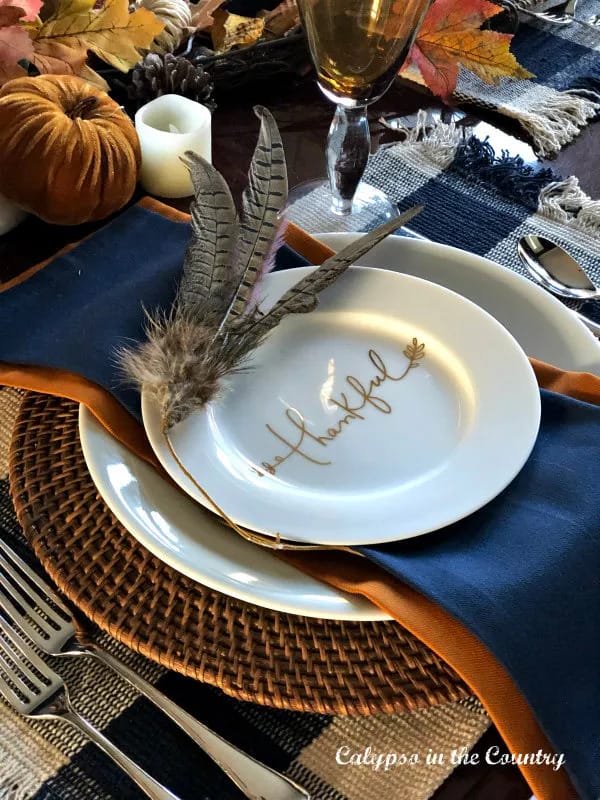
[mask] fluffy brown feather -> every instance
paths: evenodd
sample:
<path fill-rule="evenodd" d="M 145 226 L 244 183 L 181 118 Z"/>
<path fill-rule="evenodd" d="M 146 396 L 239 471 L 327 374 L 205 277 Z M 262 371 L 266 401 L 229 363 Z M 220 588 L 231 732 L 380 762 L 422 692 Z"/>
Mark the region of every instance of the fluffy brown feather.
<path fill-rule="evenodd" d="M 203 325 L 201 321 L 177 310 L 170 316 L 148 317 L 145 341 L 134 349 L 123 349 L 120 353 L 120 362 L 126 374 L 141 389 L 147 390 L 158 401 L 164 426 L 169 429 L 197 409 L 202 407 L 218 394 L 222 379 L 229 371 L 228 367 L 211 346 L 214 340 L 215 327 Z"/>

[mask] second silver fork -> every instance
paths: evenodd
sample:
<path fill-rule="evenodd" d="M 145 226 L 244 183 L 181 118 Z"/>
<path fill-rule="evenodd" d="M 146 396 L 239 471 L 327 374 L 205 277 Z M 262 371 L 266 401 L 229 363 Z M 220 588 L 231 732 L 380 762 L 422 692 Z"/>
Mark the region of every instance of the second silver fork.
<path fill-rule="evenodd" d="M 53 589 L 42 579 L 0 538 L 0 603 L 29 639 L 48 655 L 73 657 L 90 656 L 94 657 L 116 672 L 153 703 L 170 718 L 202 748 L 246 796 L 250 800 L 310 800 L 309 794 L 294 782 L 235 747 L 196 719 L 120 661 L 91 641 L 78 641 L 72 613 Z"/>
<path fill-rule="evenodd" d="M 12 626 L 0 610 L 0 693 L 16 712 L 32 719 L 48 719 L 66 722 L 83 733 L 114 761 L 145 793 L 152 800 L 179 800 L 179 798 L 147 773 L 82 716 L 72 708 L 67 688 L 62 679 L 44 662 L 37 655 Z"/>

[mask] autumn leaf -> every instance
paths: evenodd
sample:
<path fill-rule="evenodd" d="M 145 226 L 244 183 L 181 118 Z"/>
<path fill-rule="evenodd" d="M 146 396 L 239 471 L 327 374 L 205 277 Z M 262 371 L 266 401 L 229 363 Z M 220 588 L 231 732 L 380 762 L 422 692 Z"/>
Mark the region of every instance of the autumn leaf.
<path fill-rule="evenodd" d="M 41 20 L 47 20 L 69 14 L 79 13 L 92 10 L 97 0 L 43 0 L 42 9 L 40 13 Z"/>
<path fill-rule="evenodd" d="M 263 33 L 265 22 L 263 18 L 245 17 L 219 9 L 214 16 L 215 21 L 211 31 L 212 42 L 216 52 L 226 52 L 237 46 L 248 46 L 257 41 Z"/>
<path fill-rule="evenodd" d="M 0 86 L 2 86 L 9 81 L 20 77 L 24 77 L 28 75 L 27 71 L 17 63 L 15 64 L 0 64 Z"/>
<path fill-rule="evenodd" d="M 27 75 L 27 70 L 17 62 L 24 60 L 29 60 L 33 52 L 33 45 L 27 30 L 21 25 L 21 21 L 35 19 L 41 7 L 41 0 L 0 0 L 0 86 L 11 79 Z"/>
<path fill-rule="evenodd" d="M 85 64 L 78 73 L 78 77 L 84 80 L 88 83 L 98 88 L 107 93 L 110 93 L 110 87 L 104 78 L 86 64 Z"/>
<path fill-rule="evenodd" d="M 142 57 L 140 51 L 149 49 L 151 42 L 163 30 L 164 25 L 151 11 L 141 8 L 129 13 L 127 0 L 105 0 L 103 7 L 97 10 L 71 10 L 81 8 L 82 0 L 75 0 L 75 2 L 62 2 L 56 15 L 33 28 L 31 32 L 35 47 L 38 52 L 43 45 L 46 49 L 50 43 L 63 45 L 75 51 L 92 50 L 99 58 L 124 72 L 129 71 Z"/>
<path fill-rule="evenodd" d="M 26 31 L 19 25 L 9 25 L 0 27 L 0 85 L 11 79 L 23 76 L 27 74 L 26 70 L 17 63 L 22 60 L 28 60 L 33 51 L 33 45 Z"/>
<path fill-rule="evenodd" d="M 68 74 L 79 75 L 87 60 L 87 51 L 80 47 L 74 48 L 59 42 L 51 40 L 43 40 L 34 42 L 34 52 L 29 60 L 41 74 L 53 74 L 64 75 Z"/>
<path fill-rule="evenodd" d="M 43 0 L 15 0 L 14 4 L 25 11 L 24 20 L 28 21 L 36 19 L 40 12 L 43 4 Z"/>
<path fill-rule="evenodd" d="M 296 0 L 284 0 L 272 10 L 259 12 L 258 16 L 263 17 L 265 22 L 264 33 L 271 38 L 280 38 L 286 34 L 300 22 L 299 10 L 297 5 Z"/>
<path fill-rule="evenodd" d="M 520 65 L 509 49 L 512 35 L 479 29 L 485 21 L 503 11 L 502 7 L 485 0 L 434 0 L 417 35 L 406 66 L 416 65 L 430 91 L 447 100 L 456 87 L 460 65 L 477 75 L 487 83 L 496 84 L 504 77 L 523 79 L 534 76 Z"/>
<path fill-rule="evenodd" d="M 25 20 L 34 20 L 38 15 L 42 6 L 42 0 L 0 0 L 0 18 L 3 9 L 16 8 L 22 12 L 18 15 Z M 4 25 L 5 23 L 0 22 L 0 25 Z"/>
<path fill-rule="evenodd" d="M 60 17 L 68 15 L 74 15 L 91 11 L 93 10 L 97 0 L 58 0 L 56 10 L 53 16 Z"/>
<path fill-rule="evenodd" d="M 21 9 L 14 6 L 4 6 L 0 5 L 0 28 L 16 25 L 23 16 L 25 12 Z"/>
<path fill-rule="evenodd" d="M 192 6 L 193 10 L 192 17 L 192 24 L 195 29 L 200 31 L 208 28 L 212 26 L 214 22 L 213 13 L 223 4 L 224 0 L 204 0 L 204 2 L 199 3 L 195 6 Z"/>

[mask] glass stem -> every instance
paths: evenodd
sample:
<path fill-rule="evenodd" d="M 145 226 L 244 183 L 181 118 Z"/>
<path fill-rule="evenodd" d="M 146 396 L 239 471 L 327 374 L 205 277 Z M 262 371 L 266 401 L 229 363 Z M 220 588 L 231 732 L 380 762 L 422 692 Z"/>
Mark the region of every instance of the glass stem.
<path fill-rule="evenodd" d="M 346 215 L 351 213 L 353 198 L 366 166 L 370 150 L 370 132 L 366 112 L 366 105 L 348 109 L 338 105 L 329 131 L 327 146 L 327 166 L 330 186 L 333 197 L 332 211 L 337 214 Z"/>

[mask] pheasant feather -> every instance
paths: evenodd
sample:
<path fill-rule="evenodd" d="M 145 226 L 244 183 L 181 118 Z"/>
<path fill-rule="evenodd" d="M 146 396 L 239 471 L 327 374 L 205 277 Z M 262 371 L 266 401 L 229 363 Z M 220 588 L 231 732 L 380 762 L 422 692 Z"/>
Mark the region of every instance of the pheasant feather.
<path fill-rule="evenodd" d="M 261 130 L 249 173 L 249 186 L 244 196 L 242 222 L 238 223 L 235 208 L 225 180 L 212 166 L 193 153 L 186 154 L 186 162 L 192 178 L 195 194 L 192 210 L 191 236 L 185 256 L 181 281 L 173 308 L 167 313 L 149 314 L 145 342 L 120 352 L 121 361 L 127 375 L 157 399 L 165 432 L 196 410 L 204 407 L 218 396 L 224 378 L 247 368 L 247 361 L 257 346 L 287 315 L 310 312 L 317 306 L 319 293 L 332 284 L 353 263 L 392 231 L 404 224 L 422 209 L 421 205 L 377 228 L 327 260 L 292 287 L 266 313 L 257 305 L 261 278 L 271 267 L 282 236 L 280 213 L 286 201 L 287 179 L 282 143 L 276 124 L 268 111 L 260 107 L 255 110 L 261 121 Z"/>
<path fill-rule="evenodd" d="M 230 307 L 222 323 L 222 327 L 227 327 L 231 321 L 245 312 L 269 261 L 268 257 L 280 226 L 280 215 L 287 199 L 287 170 L 281 137 L 275 121 L 269 111 L 262 107 L 256 107 L 255 112 L 261 120 L 261 127 L 249 174 L 249 184 L 243 195 L 243 211 L 238 244 L 240 266 L 238 287 Z"/>
<path fill-rule="evenodd" d="M 182 160 L 189 170 L 195 194 L 190 210 L 192 232 L 184 260 L 183 273 L 178 294 L 178 302 L 182 308 L 192 308 L 207 304 L 217 313 L 223 314 L 231 300 L 236 284 L 236 279 L 233 262 L 238 229 L 237 213 L 228 185 L 220 173 L 200 156 L 192 152 L 187 152 Z"/>

